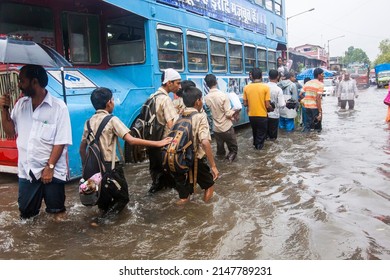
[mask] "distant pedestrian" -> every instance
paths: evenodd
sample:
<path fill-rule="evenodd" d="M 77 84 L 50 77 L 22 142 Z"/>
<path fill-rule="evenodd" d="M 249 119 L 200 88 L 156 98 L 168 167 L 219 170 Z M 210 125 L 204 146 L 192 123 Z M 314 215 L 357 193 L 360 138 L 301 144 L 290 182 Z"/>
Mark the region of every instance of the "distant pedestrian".
<path fill-rule="evenodd" d="M 279 79 L 282 80 L 286 79 L 286 75 L 288 74 L 287 61 L 286 59 L 282 59 L 282 57 L 278 57 L 277 62 L 277 69 L 279 73 Z"/>
<path fill-rule="evenodd" d="M 340 97 L 340 106 L 342 110 L 346 109 L 347 102 L 348 104 L 348 109 L 353 111 L 355 103 L 355 100 L 358 96 L 358 91 L 357 87 L 356 82 L 355 80 L 350 78 L 350 75 L 347 71 L 344 75 L 344 79 L 339 83 L 337 95 Z"/>
<path fill-rule="evenodd" d="M 390 105 L 388 105 L 388 108 L 386 117 L 385 121 L 388 122 L 390 122 Z M 390 94 L 390 82 L 388 88 L 389 89 L 388 94 L 389 96 Z"/>
<path fill-rule="evenodd" d="M 295 83 L 296 79 L 294 73 L 287 73 L 284 80 L 280 81 L 277 85 L 282 89 L 284 98 L 286 102 L 286 106 L 280 110 L 280 115 L 279 128 L 285 130 L 289 132 L 295 130 L 295 119 L 297 115 L 298 99 L 298 95 L 297 88 Z"/>
<path fill-rule="evenodd" d="M 46 205 L 46 212 L 54 215 L 56 220 L 62 220 L 65 215 L 65 183 L 68 179 L 69 172 L 68 163 L 67 147 L 72 144 L 72 139 L 70 119 L 68 108 L 62 100 L 54 97 L 47 91 L 48 77 L 47 73 L 42 66 L 34 65 L 25 65 L 20 69 L 18 85 L 24 96 L 17 101 L 11 113 L 9 112 L 10 100 L 8 95 L 0 96 L 1 119 L 4 130 L 9 137 L 17 137 L 19 186 L 18 197 L 18 204 L 21 218 L 25 219 L 33 217 L 39 214 L 43 199 Z"/>
<path fill-rule="evenodd" d="M 324 76 L 324 70 L 320 68 L 316 68 L 313 73 L 314 75 L 314 79 L 307 82 L 303 87 L 301 91 L 305 93 L 305 97 L 303 98 L 302 103 L 305 108 L 306 116 L 304 122 L 304 127 L 303 132 L 310 132 L 312 127 L 314 123 L 322 122 L 322 94 L 324 90 L 324 86 L 323 82 Z M 322 125 L 319 125 L 318 128 L 319 132 L 322 128 Z"/>
<path fill-rule="evenodd" d="M 215 138 L 217 145 L 217 156 L 222 156 L 231 162 L 236 158 L 238 149 L 237 141 L 235 132 L 233 126 L 232 120 L 236 112 L 236 111 L 232 109 L 230 100 L 227 94 L 223 92 L 218 89 L 217 79 L 214 74 L 208 74 L 204 79 L 208 88 L 210 89 L 208 94 L 206 95 L 205 100 L 206 105 L 210 108 L 212 114 L 213 122 L 213 129 Z M 226 143 L 229 152 L 226 156 L 225 145 Z"/>
<path fill-rule="evenodd" d="M 302 101 L 305 96 L 305 92 L 303 91 L 302 90 L 303 86 L 299 94 L 299 98 L 298 99 L 300 104 L 301 120 L 301 124 L 299 125 L 303 126 L 305 122 L 306 116 L 306 108 L 304 106 Z M 307 82 L 311 80 L 311 78 L 310 77 L 306 77 L 304 80 L 303 84 L 305 85 Z"/>
<path fill-rule="evenodd" d="M 273 111 L 273 109 L 270 103 L 271 98 L 270 93 L 270 87 L 262 82 L 262 72 L 260 68 L 254 68 L 252 72 L 253 79 L 253 83 L 249 84 L 244 87 L 243 100 L 244 106 L 248 107 L 248 114 L 250 123 L 252 128 L 253 140 L 253 144 L 255 149 L 260 150 L 263 148 L 265 139 L 266 139 L 268 126 L 267 127 L 268 121 L 267 113 Z"/>
<path fill-rule="evenodd" d="M 276 70 L 269 70 L 269 76 L 270 82 L 267 84 L 270 88 L 271 102 L 271 106 L 274 107 L 274 111 L 268 113 L 268 124 L 267 135 L 268 139 L 272 140 L 276 140 L 278 135 L 279 123 L 280 114 L 279 110 L 287 105 L 284 98 L 282 89 L 277 85 L 279 78 L 279 72 Z"/>

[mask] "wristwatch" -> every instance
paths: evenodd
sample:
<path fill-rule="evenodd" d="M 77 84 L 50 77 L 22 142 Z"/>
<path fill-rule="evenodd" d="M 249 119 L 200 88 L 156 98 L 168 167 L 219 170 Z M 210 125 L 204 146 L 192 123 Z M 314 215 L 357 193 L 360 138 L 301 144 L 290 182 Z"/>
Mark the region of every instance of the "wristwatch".
<path fill-rule="evenodd" d="M 53 165 L 55 164 L 51 164 L 47 163 L 47 165 L 49 168 L 49 169 L 53 170 L 55 166 Z"/>

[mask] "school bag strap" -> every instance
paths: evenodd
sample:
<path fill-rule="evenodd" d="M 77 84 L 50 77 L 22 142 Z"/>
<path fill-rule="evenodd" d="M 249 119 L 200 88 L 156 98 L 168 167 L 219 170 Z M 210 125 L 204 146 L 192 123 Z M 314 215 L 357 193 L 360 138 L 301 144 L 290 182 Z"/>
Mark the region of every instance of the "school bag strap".
<path fill-rule="evenodd" d="M 193 193 L 197 192 L 196 191 L 197 182 L 198 166 L 197 149 L 197 145 L 194 145 L 194 163 L 193 167 L 189 171 L 189 181 L 193 186 Z M 192 117 L 196 114 L 198 114 L 198 112 L 192 112 L 190 113 L 183 113 L 181 117 L 188 118 L 191 120 L 191 126 L 192 124 Z M 195 140 L 190 143 L 194 144 Z M 195 135 L 193 135 L 193 138 L 197 136 Z"/>
<path fill-rule="evenodd" d="M 99 143 L 99 139 L 101 135 L 103 130 L 107 124 L 113 116 L 114 115 L 108 114 L 110 115 L 105 116 L 101 122 L 95 135 L 94 135 L 90 125 L 90 119 L 88 119 L 87 124 L 87 128 L 90 135 L 93 135 L 94 140 Z"/>

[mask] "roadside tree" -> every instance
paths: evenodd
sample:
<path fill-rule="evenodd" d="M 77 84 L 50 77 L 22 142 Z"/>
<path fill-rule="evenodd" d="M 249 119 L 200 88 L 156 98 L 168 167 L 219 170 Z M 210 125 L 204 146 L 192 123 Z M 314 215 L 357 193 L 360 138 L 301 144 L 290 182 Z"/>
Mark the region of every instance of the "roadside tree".
<path fill-rule="evenodd" d="M 390 63 L 390 39 L 385 39 L 380 42 L 379 47 L 380 53 L 374 62 L 374 65 L 376 65 L 384 63 Z"/>

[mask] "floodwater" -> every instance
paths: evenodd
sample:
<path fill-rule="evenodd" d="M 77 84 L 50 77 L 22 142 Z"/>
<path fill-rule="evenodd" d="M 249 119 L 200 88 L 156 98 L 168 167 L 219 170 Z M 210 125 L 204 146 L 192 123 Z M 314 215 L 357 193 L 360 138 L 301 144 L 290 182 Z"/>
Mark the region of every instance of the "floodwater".
<path fill-rule="evenodd" d="M 97 215 L 97 209 L 84 207 L 79 201 L 76 181 L 66 185 L 68 218 L 65 222 L 54 222 L 43 210 L 37 219 L 28 222 L 18 220 L 16 176 L 7 174 L 0 174 L 0 259 L 93 259 L 140 259 L 157 260 L 172 259 L 201 260 L 212 259 L 225 260 L 262 259 L 266 260 L 347 259 L 390 259 L 390 159 L 390 128 L 384 121 L 387 108 L 383 103 L 387 90 L 372 87 L 360 92 L 355 111 L 339 114 L 336 97 L 330 96 L 323 98 L 324 116 L 322 133 L 303 134 L 298 131 L 291 133 L 280 132 L 277 142 L 267 142 L 263 151 L 256 151 L 252 149 L 251 130 L 249 126 L 238 129 L 239 153 L 238 161 L 228 164 L 219 160 L 217 164 L 222 176 L 216 183 L 214 199 L 207 204 L 202 201 L 202 194 L 199 189 L 189 204 L 179 208 L 175 203 L 178 197 L 174 190 L 163 191 L 151 197 L 146 195 L 150 184 L 147 163 L 125 166 L 131 194 L 131 200 L 126 209 L 115 219 L 96 228 L 90 226 L 91 219 Z"/>

